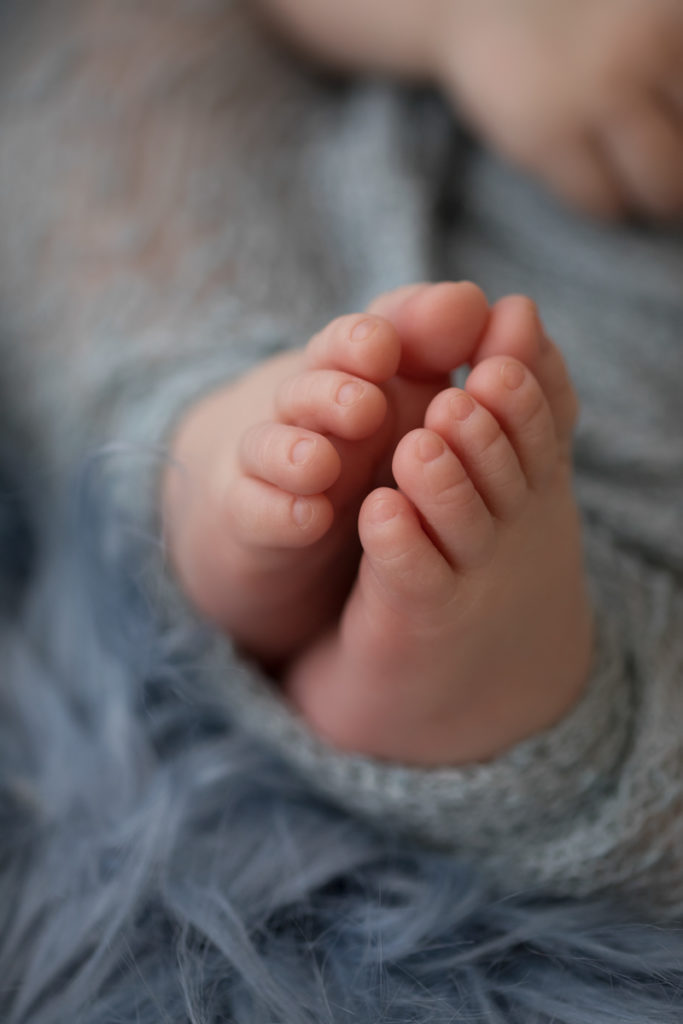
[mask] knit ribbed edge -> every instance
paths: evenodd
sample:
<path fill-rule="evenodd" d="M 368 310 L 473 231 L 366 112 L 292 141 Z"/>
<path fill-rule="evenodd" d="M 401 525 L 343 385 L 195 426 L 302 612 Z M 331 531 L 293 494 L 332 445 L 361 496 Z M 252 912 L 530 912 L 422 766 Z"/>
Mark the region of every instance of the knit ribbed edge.
<path fill-rule="evenodd" d="M 587 690 L 572 712 L 554 727 L 527 740 L 493 762 L 456 768 L 420 769 L 337 752 L 322 742 L 282 700 L 273 684 L 257 668 L 239 659 L 228 643 L 218 636 L 204 655 L 205 677 L 226 681 L 224 699 L 231 715 L 256 739 L 275 750 L 320 793 L 382 827 L 477 860 L 508 887 L 544 883 L 563 891 L 593 891 L 603 883 L 591 870 L 582 873 L 585 852 L 575 837 L 590 833 L 593 850 L 600 852 L 601 815 L 619 788 L 622 770 L 631 753 L 640 697 L 618 620 L 599 616 L 592 678 Z M 603 549 L 594 567 L 600 577 L 606 570 L 606 560 L 615 561 L 610 550 L 600 543 L 588 547 Z M 568 871 L 567 857 L 556 858 L 557 845 L 571 855 L 573 871 Z M 607 834 L 601 847 L 614 849 L 614 838 Z M 553 859 L 562 861 L 562 875 L 553 870 Z"/>
<path fill-rule="evenodd" d="M 233 662 L 228 700 L 231 711 L 246 729 L 273 747 L 317 788 L 351 810 L 437 846 L 485 855 L 516 832 L 534 831 L 537 841 L 549 836 L 569 818 L 579 814 L 595 789 L 603 789 L 628 745 L 631 699 L 623 700 L 623 673 L 615 636 L 606 625 L 600 630 L 592 681 L 576 708 L 557 726 L 517 745 L 495 761 L 455 768 L 422 769 L 336 752 L 314 735 L 300 718 L 290 711 L 269 682 L 252 666 Z"/>

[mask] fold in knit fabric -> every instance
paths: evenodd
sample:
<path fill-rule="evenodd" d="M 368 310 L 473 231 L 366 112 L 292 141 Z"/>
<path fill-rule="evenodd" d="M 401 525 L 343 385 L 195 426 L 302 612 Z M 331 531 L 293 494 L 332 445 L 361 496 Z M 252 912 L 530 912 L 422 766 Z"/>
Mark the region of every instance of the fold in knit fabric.
<path fill-rule="evenodd" d="M 390 1024 L 615 1024 L 676 1024 L 681 1018 L 683 943 L 680 928 L 607 900 L 562 901 L 535 890 L 501 896 L 468 860 L 391 836 L 315 796 L 308 781 L 231 724 L 224 701 L 204 675 L 206 630 L 185 620 L 163 627 L 150 603 L 130 547 L 120 560 L 102 540 L 121 529 L 98 504 L 94 465 L 83 480 L 70 537 L 62 532 L 42 555 L 20 602 L 14 559 L 30 534 L 17 516 L 17 480 L 0 466 L 0 593 L 11 586 L 13 616 L 3 610 L 0 644 L 0 1013 L 3 1024 L 158 1024 L 225 1024 L 345 1024 L 350 1021 Z"/>

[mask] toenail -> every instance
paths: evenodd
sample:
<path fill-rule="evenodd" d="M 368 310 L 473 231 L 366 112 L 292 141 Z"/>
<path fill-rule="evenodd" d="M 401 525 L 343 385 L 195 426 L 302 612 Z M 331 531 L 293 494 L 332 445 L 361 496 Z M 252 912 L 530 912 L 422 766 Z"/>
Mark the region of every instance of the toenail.
<path fill-rule="evenodd" d="M 292 505 L 292 516 L 294 521 L 298 526 L 303 527 L 307 525 L 312 520 L 313 514 L 313 510 L 310 502 L 302 498 L 296 498 Z"/>
<path fill-rule="evenodd" d="M 450 412 L 454 419 L 459 420 L 466 420 L 475 408 L 475 404 L 472 398 L 464 392 L 457 392 L 450 398 Z"/>
<path fill-rule="evenodd" d="M 520 387 L 524 379 L 524 370 L 519 364 L 513 363 L 508 363 L 503 366 L 501 373 L 504 385 L 508 388 L 513 390 Z"/>
<path fill-rule="evenodd" d="M 417 445 L 417 454 L 420 460 L 426 463 L 434 460 L 440 456 L 445 450 L 444 442 L 439 438 L 433 434 L 424 434 L 419 439 Z"/>
<path fill-rule="evenodd" d="M 351 332 L 350 336 L 353 341 L 362 341 L 368 338 L 376 329 L 376 321 L 367 319 L 357 323 Z"/>
<path fill-rule="evenodd" d="M 360 398 L 364 390 L 363 385 L 357 382 L 347 382 L 341 386 L 337 394 L 337 400 L 338 404 L 346 406 L 354 403 Z"/>
<path fill-rule="evenodd" d="M 389 521 L 396 516 L 397 510 L 394 501 L 390 499 L 377 500 L 372 505 L 370 511 L 370 516 L 371 520 L 377 523 L 384 523 Z"/>
<path fill-rule="evenodd" d="M 295 443 L 291 450 L 290 457 L 293 464 L 300 464 L 306 462 L 310 456 L 315 443 L 309 439 L 301 439 Z"/>

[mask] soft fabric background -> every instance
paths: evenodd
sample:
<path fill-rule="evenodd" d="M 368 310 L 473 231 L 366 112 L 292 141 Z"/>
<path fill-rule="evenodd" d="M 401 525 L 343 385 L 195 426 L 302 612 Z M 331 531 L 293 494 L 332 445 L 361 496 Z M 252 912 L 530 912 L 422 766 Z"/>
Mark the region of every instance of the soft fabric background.
<path fill-rule="evenodd" d="M 381 288 L 424 277 L 474 276 L 492 297 L 517 288 L 534 294 L 577 375 L 585 410 L 577 451 L 582 502 L 591 520 L 638 560 L 638 574 L 609 579 L 616 596 L 600 609 L 615 619 L 621 660 L 636 667 L 640 714 L 628 718 L 628 759 L 614 759 L 605 800 L 601 758 L 561 760 L 598 780 L 588 793 L 546 756 L 511 781 L 509 792 L 547 778 L 561 782 L 519 839 L 494 844 L 509 872 L 547 863 L 547 806 L 564 820 L 566 844 L 553 832 L 553 879 L 639 876 L 649 895 L 653 880 L 679 875 L 681 780 L 680 719 L 681 422 L 680 239 L 577 222 L 488 158 L 476 157 L 463 181 L 458 142 L 431 101 L 381 89 L 324 89 L 267 51 L 235 5 L 228 59 L 217 41 L 196 68 L 172 64 L 132 60 L 165 11 L 188 29 L 211 0 L 114 4 L 52 0 L 33 5 L 13 2 L 11 10 L 44 14 L 21 35 L 0 31 L 0 347 L 0 418 L 7 414 L 0 505 L 0 1019 L 3 1024 L 445 1024 L 672 1024 L 683 1019 L 683 935 L 617 904 L 557 902 L 509 882 L 505 895 L 487 888 L 471 865 L 387 838 L 385 806 L 378 800 L 378 831 L 333 807 L 255 742 L 230 723 L 226 699 L 240 666 L 226 656 L 220 676 L 205 653 L 214 642 L 190 616 L 162 622 L 149 595 L 156 544 L 147 537 L 154 476 L 149 466 L 169 425 L 188 399 L 285 344 L 299 344 L 333 312 L 360 306 Z M 112 439 L 136 459 L 123 460 L 123 519 L 112 521 L 112 489 L 100 484 L 106 456 L 92 456 L 74 496 L 70 522 L 56 522 L 53 495 L 85 453 Z M 137 271 L 149 237 L 163 239 L 169 209 L 182 214 L 173 224 L 192 241 L 177 254 L 177 275 L 145 280 Z M 126 22 L 115 27 L 118 97 L 88 55 L 110 49 L 108 30 L 84 15 L 108 7 Z M 120 206 L 139 143 L 130 117 L 154 155 L 142 200 Z M 114 269 L 85 295 L 79 285 L 103 243 Z M 482 810 L 478 792 L 464 786 L 464 821 Z M 650 610 L 647 628 L 627 629 L 631 607 Z M 668 573 L 667 589 L 651 584 L 653 563 Z M 487 793 L 496 823 L 500 775 Z M 605 735 L 599 718 L 590 741 L 601 751 Z M 32 539 L 33 508 L 42 527 L 39 544 Z M 32 481 L 21 480 L 30 450 Z M 217 285 L 206 303 L 206 277 Z"/>
<path fill-rule="evenodd" d="M 595 659 L 582 702 L 552 730 L 536 735 L 489 764 L 425 770 L 333 753 L 281 701 L 271 681 L 247 664 L 219 630 L 199 645 L 193 671 L 230 716 L 327 798 L 358 816 L 468 858 L 511 892 L 540 884 L 574 899 L 620 887 L 683 916 L 683 743 L 683 507 L 682 301 L 683 234 L 632 223 L 598 224 L 567 211 L 529 180 L 466 140 L 445 104 L 435 94 L 376 82 L 322 80 L 263 33 L 252 19 L 249 0 L 36 0 L 32 5 L 13 0 L 8 32 L 0 30 L 0 403 L 17 450 L 41 477 L 38 504 L 41 531 L 55 522 L 77 468 L 107 448 L 107 469 L 94 488 L 104 508 L 121 512 L 103 538 L 107 550 L 123 551 L 133 537 L 160 536 L 160 461 L 190 404 L 275 352 L 301 344 L 335 314 L 360 309 L 381 290 L 417 280 L 475 279 L 491 300 L 515 290 L 532 296 L 567 358 L 582 404 L 575 459 L 577 489 L 585 519 L 586 561 L 596 609 Z M 158 546 L 150 543 L 144 563 L 130 556 L 149 605 L 168 609 L 175 635 L 200 629 Z M 197 493 L 191 471 L 181 476 L 188 501 Z M 95 534 L 104 528 L 90 512 L 86 520 Z"/>
<path fill-rule="evenodd" d="M 108 551 L 107 537 L 127 535 L 110 529 L 92 499 L 100 466 L 93 460 L 79 487 L 69 534 L 46 539 L 28 588 L 30 539 L 20 488 L 5 459 L 0 510 L 3 615 L 0 690 L 0 1019 L 5 1024 L 181 1024 L 315 1024 L 343 1022 L 510 1024 L 672 1024 L 683 1017 L 683 934 L 635 918 L 623 907 L 601 903 L 556 902 L 530 892 L 503 897 L 486 889 L 471 866 L 387 840 L 316 798 L 281 765 L 234 731 L 197 668 L 203 636 L 169 631 L 151 615 L 133 548 L 148 543 L 139 537 Z"/>

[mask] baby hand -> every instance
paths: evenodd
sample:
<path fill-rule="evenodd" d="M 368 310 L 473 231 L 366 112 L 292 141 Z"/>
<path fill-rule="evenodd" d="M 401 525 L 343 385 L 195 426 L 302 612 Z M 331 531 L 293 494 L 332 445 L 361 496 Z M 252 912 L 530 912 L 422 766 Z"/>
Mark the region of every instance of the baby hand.
<path fill-rule="evenodd" d="M 676 0 L 446 0 L 446 32 L 441 24 L 436 59 L 440 84 L 473 126 L 502 154 L 544 180 L 555 193 L 588 212 L 609 218 L 629 211 L 659 218 L 675 217 L 683 213 L 683 4 Z"/>

